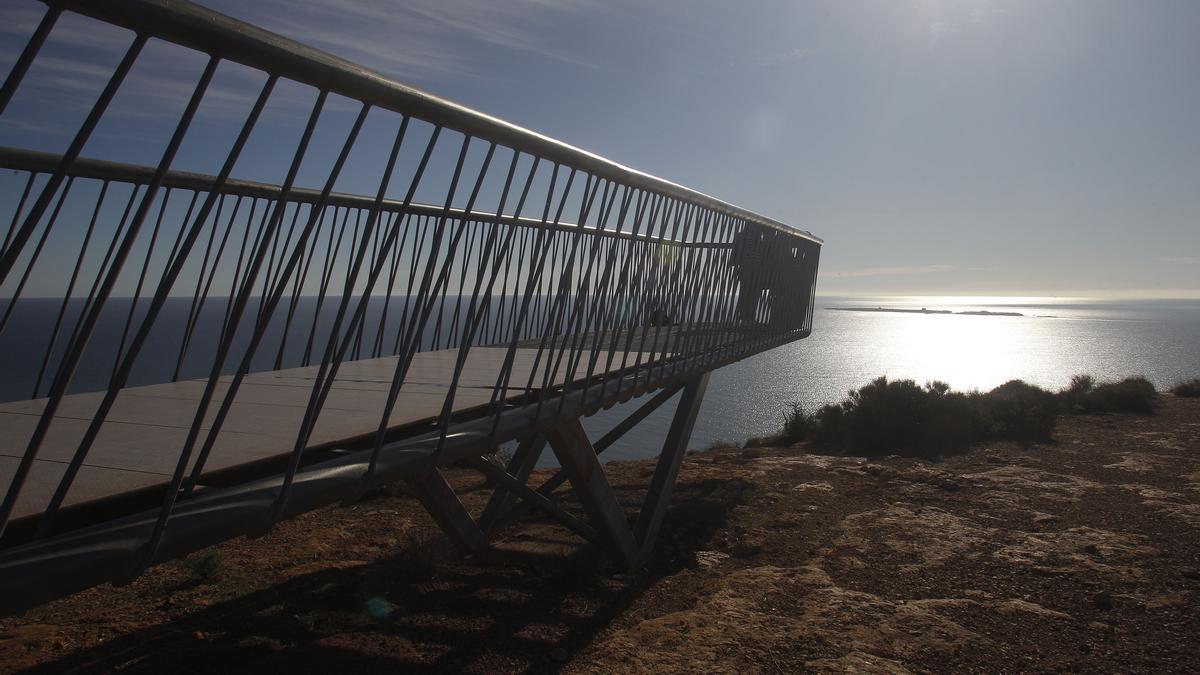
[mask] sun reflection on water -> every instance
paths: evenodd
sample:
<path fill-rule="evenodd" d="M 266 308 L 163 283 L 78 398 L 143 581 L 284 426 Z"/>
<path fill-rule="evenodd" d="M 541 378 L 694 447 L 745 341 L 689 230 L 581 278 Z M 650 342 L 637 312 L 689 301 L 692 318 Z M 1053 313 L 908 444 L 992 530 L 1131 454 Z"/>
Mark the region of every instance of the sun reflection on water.
<path fill-rule="evenodd" d="M 1021 317 L 1003 317 L 944 315 L 900 315 L 894 322 L 891 338 L 884 349 L 894 352 L 883 359 L 885 363 L 896 364 L 890 376 L 919 378 L 932 376 L 952 383 L 958 389 L 990 388 L 1021 373 L 1018 342 L 1025 327 L 1019 325 Z"/>
<path fill-rule="evenodd" d="M 799 402 L 809 410 L 839 400 L 880 375 L 922 383 L 940 379 L 960 391 L 989 390 L 1015 378 L 1053 390 L 1067 386 L 1073 374 L 1088 373 L 1103 381 L 1142 374 L 1162 389 L 1196 375 L 1200 357 L 1200 301 L 1107 302 L 1083 298 L 1053 298 L 928 296 L 924 297 L 818 298 L 812 336 L 716 370 L 692 438 L 695 448 L 715 440 L 738 441 L 776 431 L 790 402 Z M 1015 312 L 1022 316 L 835 311 L 829 307 L 886 308 L 968 311 Z M 670 406 L 665 406 L 644 422 L 647 437 L 660 438 L 672 418 Z M 650 446 L 634 435 L 623 445 L 617 444 L 609 453 L 615 458 L 644 456 Z M 625 416 L 614 408 L 612 421 Z"/>

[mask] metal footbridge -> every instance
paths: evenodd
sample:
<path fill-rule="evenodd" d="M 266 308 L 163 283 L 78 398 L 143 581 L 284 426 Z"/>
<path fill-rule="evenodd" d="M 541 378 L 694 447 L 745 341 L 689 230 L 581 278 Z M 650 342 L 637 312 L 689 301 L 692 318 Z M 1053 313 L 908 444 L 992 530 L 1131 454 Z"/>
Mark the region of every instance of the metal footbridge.
<path fill-rule="evenodd" d="M 478 550 L 519 509 L 543 512 L 629 566 L 642 565 L 653 549 L 711 370 L 809 335 L 820 240 L 776 221 L 433 96 L 354 64 L 181 0 L 47 0 L 0 90 L 0 119 L 11 131 L 67 78 L 53 77 L 73 39 L 104 29 L 123 41 L 113 65 L 87 64 L 96 84 L 55 149 L 27 134 L 5 132 L 0 162 L 0 612 L 7 615 L 103 582 L 128 582 L 150 566 L 237 536 L 265 534 L 278 521 L 403 480 L 449 537 L 466 551 Z M 598 456 L 655 409 L 676 398 L 677 408 L 639 514 L 630 519 L 614 498 Z M 496 491 L 480 515 L 466 510 L 440 472 L 449 464 L 471 466 L 489 477 Z M 173 75 L 180 104 L 137 104 L 143 72 L 168 59 L 194 66 L 192 75 Z M 589 439 L 580 418 L 634 399 L 630 414 L 600 439 Z M 529 484 L 532 469 L 550 451 L 562 469 L 542 485 Z M 560 506 L 564 493 L 578 499 L 586 519 Z M 500 446 L 516 447 L 507 462 L 498 460 Z"/>

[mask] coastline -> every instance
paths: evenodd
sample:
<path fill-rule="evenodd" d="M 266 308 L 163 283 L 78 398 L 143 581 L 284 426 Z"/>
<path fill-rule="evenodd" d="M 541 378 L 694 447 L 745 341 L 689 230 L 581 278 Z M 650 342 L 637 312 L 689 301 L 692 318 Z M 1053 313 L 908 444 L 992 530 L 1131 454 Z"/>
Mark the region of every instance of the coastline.
<path fill-rule="evenodd" d="M 437 561 L 416 557 L 433 526 L 400 491 L 308 514 L 258 539 L 221 544 L 219 572 L 207 580 L 185 562 L 162 565 L 129 586 L 97 588 L 0 623 L 0 665 L 19 668 L 199 672 L 213 669 L 383 672 L 412 667 L 475 672 L 712 671 L 798 670 L 879 672 L 981 670 L 1004 662 L 1019 670 L 1185 671 L 1200 658 L 1200 619 L 1192 610 L 1200 593 L 1200 471 L 1200 400 L 1165 396 L 1159 414 L 1061 417 L 1054 444 L 986 443 L 939 463 L 891 457 L 873 460 L 807 454 L 806 448 L 716 448 L 691 454 L 684 463 L 660 547 L 650 568 L 629 575 L 607 567 L 596 553 L 550 523 L 534 519 L 507 529 L 492 553 L 467 559 L 444 553 Z M 652 460 L 609 463 L 616 494 L 633 515 Z M 478 478 L 463 472 L 452 476 L 473 509 L 482 501 Z"/>

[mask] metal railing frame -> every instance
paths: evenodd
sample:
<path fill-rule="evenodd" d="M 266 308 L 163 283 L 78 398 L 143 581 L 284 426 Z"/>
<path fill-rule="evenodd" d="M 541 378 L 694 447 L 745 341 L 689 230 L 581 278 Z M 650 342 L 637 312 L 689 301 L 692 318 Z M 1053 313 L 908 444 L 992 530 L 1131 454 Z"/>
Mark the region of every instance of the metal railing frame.
<path fill-rule="evenodd" d="M 134 32 L 129 47 L 63 154 L 0 147 L 0 166 L 28 175 L 0 249 L 1 335 L 19 319 L 23 291 L 74 187 L 95 180 L 101 185 L 32 392 L 36 398 L 47 383 L 44 407 L 0 507 L 0 537 L 5 534 L 25 482 L 79 368 L 118 283 L 136 273 L 135 288 L 102 400 L 30 540 L 0 551 L 1 587 L 17 594 L 1 608 L 8 612 L 108 579 L 131 578 L 152 564 L 239 534 L 264 530 L 280 519 L 452 461 L 474 459 L 503 443 L 661 388 L 689 386 L 688 406 L 697 407 L 705 386 L 694 379 L 722 365 L 810 334 L 820 240 L 773 220 L 418 90 L 378 73 L 182 0 L 44 0 L 48 9 L 0 89 L 2 116 L 62 13 L 71 11 Z M 159 508 L 74 531 L 56 530 L 56 516 L 171 297 L 192 297 L 171 381 L 182 379 L 191 344 L 220 272 L 240 240 L 217 337 L 207 364 L 204 390 Z M 233 488 L 195 490 L 244 377 L 261 368 L 254 359 L 273 351 L 270 326 L 285 316 L 272 369 L 289 364 L 286 348 L 311 278 L 320 290 L 300 363 L 317 368 L 311 395 L 281 473 Z M 81 157 L 81 152 L 151 37 L 209 56 L 156 167 Z M 220 64 L 229 60 L 268 75 L 216 176 L 170 168 Z M 377 430 L 345 443 L 354 453 L 313 464 L 311 436 L 343 363 L 380 355 L 398 357 Z M 279 80 L 311 86 L 318 92 L 284 180 L 279 186 L 231 177 L 240 156 Z M 445 400 L 429 431 L 397 430 L 388 421 L 417 352 L 444 346 L 459 350 Z M 375 195 L 338 194 L 333 189 L 372 108 L 397 112 L 401 118 Z M 361 106 L 321 189 L 299 186 L 296 178 L 330 94 L 349 98 Z M 507 352 L 488 405 L 462 412 L 455 408 L 455 395 L 473 344 L 503 346 Z M 421 204 L 414 198 L 444 129 L 463 134 L 444 204 Z M 434 127 L 403 199 L 386 197 L 412 119 Z M 513 153 L 495 212 L 475 208 L 498 148 Z M 524 381 L 513 381 L 518 350 L 534 351 L 533 365 Z M 128 202 L 116 223 L 101 215 L 105 204 L 129 190 Z M 474 142 L 487 144 L 482 166 L 473 177 L 464 165 Z M 551 172 L 543 204 L 527 203 L 540 170 Z M 654 490 L 664 501 L 678 463 L 656 475 Z M 192 195 L 181 220 L 167 215 L 172 194 Z M 111 235 L 95 272 L 82 267 L 90 246 L 102 244 Z M 671 446 L 687 442 L 694 410 L 672 430 Z M 388 312 L 393 297 L 404 301 L 390 346 Z M 199 277 L 176 288 L 187 265 L 199 264 Z M 384 298 L 378 326 L 371 325 L 372 298 Z M 656 509 L 641 528 L 656 533 L 662 515 Z M 318 329 L 327 303 L 332 316 L 327 337 Z M 232 374 L 227 394 L 216 401 L 217 382 Z M 577 218 L 566 212 L 570 195 L 579 195 Z M 37 572 L 44 582 L 20 584 Z M 143 261 L 134 255 L 148 238 Z"/>

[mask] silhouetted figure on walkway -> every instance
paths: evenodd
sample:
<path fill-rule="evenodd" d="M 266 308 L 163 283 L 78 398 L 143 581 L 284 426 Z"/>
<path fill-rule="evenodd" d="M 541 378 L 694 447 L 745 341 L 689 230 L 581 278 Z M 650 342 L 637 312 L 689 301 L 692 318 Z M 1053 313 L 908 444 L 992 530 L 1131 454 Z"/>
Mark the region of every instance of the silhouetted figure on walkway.
<path fill-rule="evenodd" d="M 809 311 L 819 248 L 817 244 L 804 240 L 798 240 L 774 229 L 748 222 L 734 238 L 728 264 L 733 268 L 739 284 L 736 308 L 737 320 L 745 324 L 759 323 L 761 316 L 760 307 L 764 294 L 767 294 L 769 313 L 767 319 L 774 329 L 793 330 L 802 327 Z"/>
<path fill-rule="evenodd" d="M 735 235 L 728 264 L 733 268 L 739 283 L 736 311 L 738 321 L 742 323 L 756 323 L 759 304 L 763 294 L 767 287 L 770 276 L 767 264 L 771 233 L 766 227 L 747 222 L 741 231 Z"/>
<path fill-rule="evenodd" d="M 680 253 L 677 246 L 669 243 L 655 245 L 649 261 L 648 286 L 651 290 L 646 301 L 646 315 L 645 324 L 651 326 L 671 326 L 676 322 L 668 306 L 671 294 L 672 276 L 673 269 L 680 263 Z"/>
<path fill-rule="evenodd" d="M 798 241 L 780 236 L 769 249 L 767 266 L 774 274 L 769 285 L 772 326 L 785 330 L 794 330 L 802 327 L 808 314 L 812 296 L 816 258 L 819 247 L 811 242 L 802 240 Z"/>

